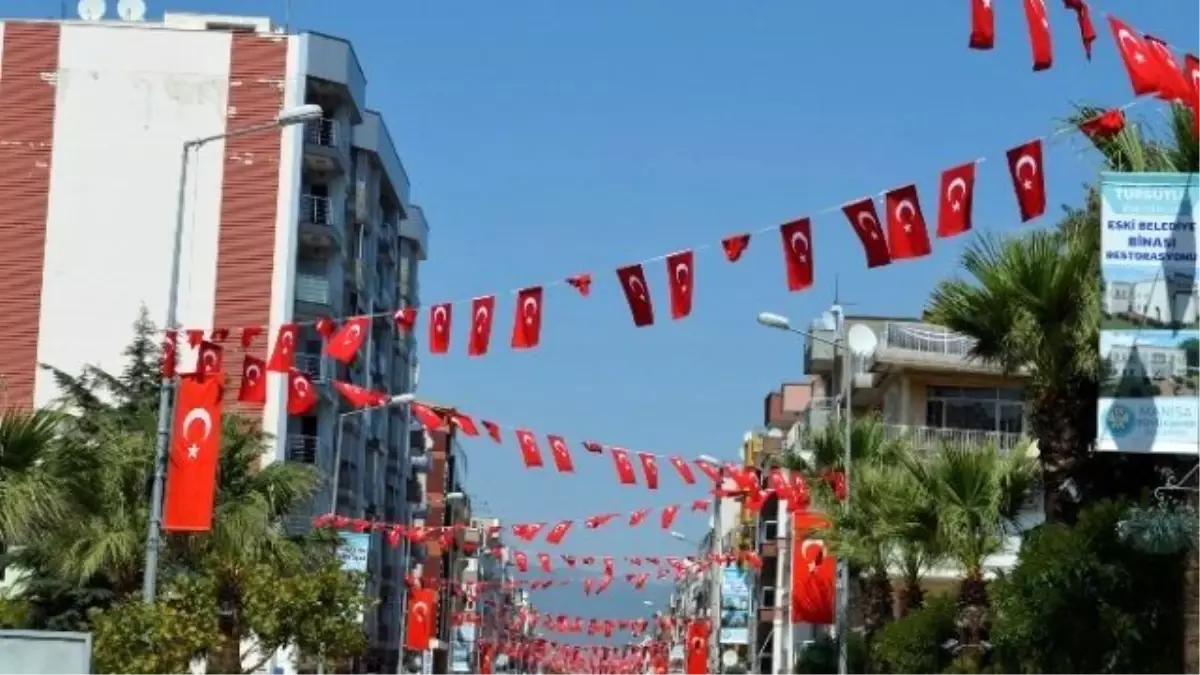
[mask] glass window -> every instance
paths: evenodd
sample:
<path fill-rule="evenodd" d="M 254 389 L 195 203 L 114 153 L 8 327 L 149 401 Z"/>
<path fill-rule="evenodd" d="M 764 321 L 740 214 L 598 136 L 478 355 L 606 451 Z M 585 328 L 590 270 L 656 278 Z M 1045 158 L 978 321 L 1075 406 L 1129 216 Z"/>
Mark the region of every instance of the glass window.
<path fill-rule="evenodd" d="M 1023 428 L 1023 391 L 1019 388 L 990 388 L 929 386 L 927 390 L 925 426 L 1011 433 L 1020 433 Z"/>

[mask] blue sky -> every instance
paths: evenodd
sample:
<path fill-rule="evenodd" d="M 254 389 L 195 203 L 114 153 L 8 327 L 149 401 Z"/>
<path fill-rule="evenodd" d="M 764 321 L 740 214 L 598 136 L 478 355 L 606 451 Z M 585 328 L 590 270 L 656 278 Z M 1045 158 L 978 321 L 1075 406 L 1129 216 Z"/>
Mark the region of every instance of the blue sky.
<path fill-rule="evenodd" d="M 383 112 L 432 228 L 430 258 L 420 272 L 424 303 L 501 292 L 589 270 L 596 280 L 591 298 L 581 299 L 567 287 L 548 289 L 541 348 L 518 354 L 502 348 L 483 359 L 468 359 L 461 325 L 450 356 L 424 356 L 420 394 L 514 426 L 641 449 L 734 458 L 744 431 L 761 423 L 762 397 L 782 381 L 802 378 L 802 342 L 754 324 L 757 312 L 771 309 L 805 322 L 831 304 L 835 276 L 853 313 L 916 315 L 936 281 L 951 274 L 966 238 L 936 242 L 933 257 L 867 272 L 861 247 L 839 213 L 815 220 L 816 287 L 808 293 L 787 293 L 778 236 L 760 236 L 740 263 L 730 266 L 713 249 L 698 254 L 695 308 L 690 319 L 670 322 L 662 262 L 646 267 L 659 315 L 655 327 L 634 328 L 612 271 L 620 265 L 805 215 L 861 196 L 916 181 L 930 222 L 935 218 L 938 171 L 980 156 L 989 157 L 977 173 L 976 225 L 1012 231 L 1019 223 L 1002 153 L 1005 149 L 1051 130 L 1076 101 L 1120 106 L 1133 96 L 1101 16 L 1094 61 L 1084 60 L 1074 19 L 1057 1 L 1047 2 L 1054 33 L 1054 68 L 1034 74 L 1020 3 L 999 3 L 996 51 L 968 51 L 968 2 L 659 1 L 347 2 L 292 0 L 292 26 L 344 36 L 353 42 L 367 74 L 369 105 Z M 497 515 L 511 521 L 557 518 L 691 501 L 700 491 L 681 487 L 668 466 L 659 492 L 617 486 L 611 461 L 577 452 L 578 474 L 565 477 L 521 468 L 515 443 L 469 442 L 471 486 Z M 1137 28 L 1194 51 L 1199 8 L 1195 2 L 1106 0 L 1095 9 L 1113 11 Z M 682 553 L 686 546 L 662 534 L 652 520 L 636 532 L 617 525 L 590 534 L 575 530 L 562 549 L 580 553 Z M 1077 200 L 1097 169 L 1085 146 L 1074 136 L 1046 150 L 1051 210 Z M 151 0 L 151 17 L 167 9 L 283 15 L 285 0 L 179 0 L 168 5 Z M 0 11 L 8 16 L 57 15 L 59 3 L 3 0 Z M 499 343 L 507 344 L 512 299 L 500 298 Z M 678 525 L 692 534 L 703 529 L 705 519 L 682 513 Z M 1149 102 L 1133 110 L 1134 118 L 1158 118 L 1162 107 Z"/>

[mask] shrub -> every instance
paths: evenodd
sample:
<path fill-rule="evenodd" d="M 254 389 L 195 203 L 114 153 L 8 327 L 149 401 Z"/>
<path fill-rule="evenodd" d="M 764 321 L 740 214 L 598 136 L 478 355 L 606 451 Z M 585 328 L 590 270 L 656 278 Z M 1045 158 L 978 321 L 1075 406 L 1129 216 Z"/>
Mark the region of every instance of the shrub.
<path fill-rule="evenodd" d="M 820 637 L 800 650 L 796 658 L 794 672 L 799 674 L 816 675 L 832 675 L 838 673 L 838 648 L 836 640 L 826 635 Z M 849 673 L 866 673 L 866 651 L 861 635 L 851 634 L 848 646 Z"/>
<path fill-rule="evenodd" d="M 939 673 L 951 664 L 952 654 L 941 646 L 956 635 L 954 620 L 956 608 L 952 597 L 937 597 L 931 599 L 926 606 L 890 623 L 875 636 L 872 646 L 872 665 L 875 672 L 902 673 Z"/>

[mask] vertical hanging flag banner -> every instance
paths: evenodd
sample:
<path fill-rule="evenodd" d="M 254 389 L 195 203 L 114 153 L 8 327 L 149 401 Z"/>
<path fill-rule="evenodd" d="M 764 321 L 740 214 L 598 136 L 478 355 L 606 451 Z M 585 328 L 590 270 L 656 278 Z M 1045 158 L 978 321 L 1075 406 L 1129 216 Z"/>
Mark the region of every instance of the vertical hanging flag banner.
<path fill-rule="evenodd" d="M 180 378 L 177 398 L 163 509 L 163 528 L 167 531 L 210 531 L 212 526 L 222 422 L 221 405 L 222 391 L 221 374 L 210 376 L 185 376 Z"/>
<path fill-rule="evenodd" d="M 1147 173 L 1104 173 L 1101 182 L 1101 273 L 1102 305 L 1100 347 L 1103 370 L 1100 392 L 1097 448 L 1102 451 L 1154 452 L 1196 455 L 1200 450 L 1200 401 L 1198 393 L 1200 342 L 1196 224 L 1196 202 L 1200 199 L 1196 174 Z"/>

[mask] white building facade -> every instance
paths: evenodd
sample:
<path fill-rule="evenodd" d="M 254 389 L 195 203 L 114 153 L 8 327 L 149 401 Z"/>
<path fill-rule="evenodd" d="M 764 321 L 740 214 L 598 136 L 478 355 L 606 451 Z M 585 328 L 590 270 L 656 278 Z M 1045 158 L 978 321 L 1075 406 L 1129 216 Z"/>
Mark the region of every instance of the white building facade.
<path fill-rule="evenodd" d="M 428 252 L 428 226 L 420 208 L 410 201 L 408 178 L 381 115 L 366 108 L 366 78 L 349 42 L 316 33 L 284 34 L 266 18 L 167 13 L 161 22 L 83 21 L 11 21 L 0 23 L 0 166 L 6 178 L 0 185 L 6 216 L 0 220 L 0 308 L 10 329 L 0 334 L 0 407 L 28 409 L 49 404 L 58 393 L 39 362 L 77 373 L 87 363 L 118 373 L 134 320 L 143 304 L 161 326 L 165 317 L 183 142 L 269 121 L 282 110 L 308 104 L 322 105 L 324 118 L 301 125 L 214 141 L 193 153 L 186 173 L 178 320 L 184 328 L 231 330 L 224 352 L 230 391 L 237 391 L 243 352 L 237 337 L 245 326 L 265 328 L 247 352 L 263 357 L 281 323 L 384 311 L 418 304 L 417 269 Z M 405 522 L 410 501 L 418 500 L 408 456 L 409 422 L 403 410 L 345 417 L 336 505 L 340 514 Z M 240 412 L 260 419 L 276 443 L 264 461 L 303 461 L 332 475 L 340 402 L 327 394 L 311 416 L 287 416 L 282 375 L 272 375 L 265 406 L 236 405 Z M 416 366 L 413 339 L 380 320 L 355 364 L 346 368 L 322 357 L 316 333 L 304 334 L 296 365 L 325 380 L 333 377 L 396 393 L 413 390 Z M 397 651 L 399 618 L 404 604 L 404 560 L 379 540 L 372 545 L 370 590 L 381 601 L 366 627 L 379 654 Z M 327 488 L 295 524 L 334 507 L 334 492 Z"/>

